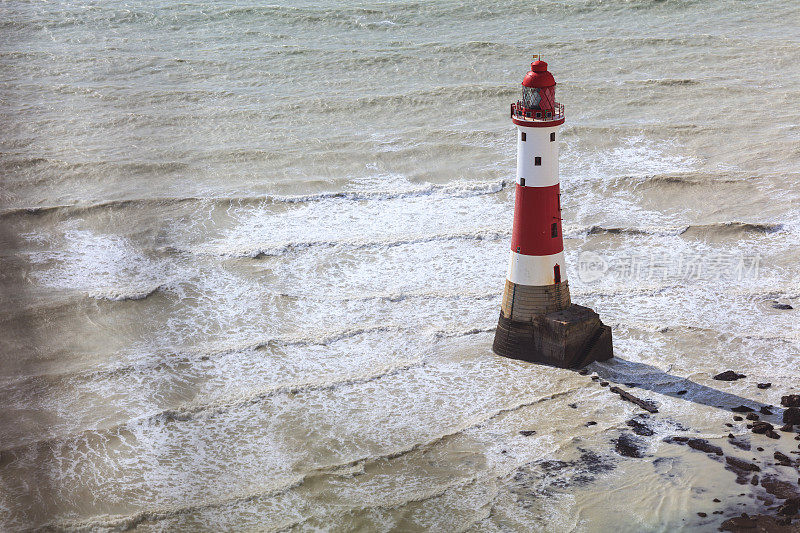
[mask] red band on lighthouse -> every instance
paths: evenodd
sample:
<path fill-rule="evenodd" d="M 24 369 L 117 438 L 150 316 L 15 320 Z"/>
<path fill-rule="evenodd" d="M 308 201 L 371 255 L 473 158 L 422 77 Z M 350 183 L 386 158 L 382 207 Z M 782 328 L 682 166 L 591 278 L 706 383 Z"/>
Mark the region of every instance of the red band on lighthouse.
<path fill-rule="evenodd" d="M 548 187 L 532 187 L 516 186 L 514 219 L 512 235 L 511 250 L 524 255 L 552 255 L 563 251 L 559 202 L 559 184 Z"/>

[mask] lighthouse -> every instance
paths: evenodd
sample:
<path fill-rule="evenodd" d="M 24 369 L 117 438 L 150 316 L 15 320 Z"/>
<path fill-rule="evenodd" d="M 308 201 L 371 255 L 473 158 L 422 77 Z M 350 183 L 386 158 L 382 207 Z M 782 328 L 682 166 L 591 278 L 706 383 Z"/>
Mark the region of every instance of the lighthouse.
<path fill-rule="evenodd" d="M 493 347 L 494 352 L 501 356 L 565 368 L 580 368 L 593 361 L 606 360 L 612 357 L 612 328 L 603 324 L 596 312 L 589 308 L 571 303 L 563 249 L 561 197 L 558 172 L 559 142 L 559 128 L 565 122 L 564 107 L 555 101 L 556 83 L 545 62 L 535 57 L 522 83 L 521 99 L 511 104 L 510 117 L 517 130 L 517 163 L 513 225 L 509 263 Z"/>

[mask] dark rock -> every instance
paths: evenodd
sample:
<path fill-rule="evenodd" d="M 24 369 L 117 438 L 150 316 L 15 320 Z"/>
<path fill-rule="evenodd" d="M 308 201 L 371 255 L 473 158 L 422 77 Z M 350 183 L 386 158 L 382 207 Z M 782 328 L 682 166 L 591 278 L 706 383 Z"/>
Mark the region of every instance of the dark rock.
<path fill-rule="evenodd" d="M 780 435 L 773 430 L 769 430 L 764 434 L 768 437 L 776 440 L 781 438 Z"/>
<path fill-rule="evenodd" d="M 736 421 L 742 421 L 744 420 L 743 417 L 736 415 L 738 416 L 733 416 L 733 420 Z"/>
<path fill-rule="evenodd" d="M 571 403 L 567 405 L 570 406 L 568 407 L 575 409 L 577 408 L 577 404 L 575 403 Z"/>
<path fill-rule="evenodd" d="M 757 421 L 753 423 L 752 432 L 758 434 L 765 434 L 769 431 L 773 430 L 775 428 L 770 423 L 763 421 Z"/>
<path fill-rule="evenodd" d="M 771 387 L 771 383 L 767 382 L 768 383 L 759 383 L 755 386 L 760 389 L 766 389 Z"/>
<path fill-rule="evenodd" d="M 587 427 L 597 425 L 597 422 L 595 421 L 588 421 L 586 424 Z"/>
<path fill-rule="evenodd" d="M 703 512 L 698 512 L 697 515 L 704 518 L 708 516 L 707 513 Z"/>
<path fill-rule="evenodd" d="M 800 488 L 791 483 L 777 479 L 773 476 L 764 476 L 761 481 L 761 485 L 767 492 L 780 499 L 800 498 Z"/>
<path fill-rule="evenodd" d="M 792 466 L 792 460 L 786 455 L 779 451 L 775 451 L 773 456 L 777 463 L 782 466 Z"/>
<path fill-rule="evenodd" d="M 730 456 L 726 456 L 725 459 L 726 463 L 734 470 L 744 473 L 745 472 L 758 472 L 761 470 L 759 466 L 755 464 L 736 457 Z"/>
<path fill-rule="evenodd" d="M 687 393 L 689 391 L 685 390 L 684 390 L 677 391 L 676 395 L 683 395 Z"/>
<path fill-rule="evenodd" d="M 734 427 L 734 424 L 728 423 L 726 423 L 725 426 L 730 428 Z"/>
<path fill-rule="evenodd" d="M 755 413 L 748 413 L 745 418 L 752 421 L 756 421 L 760 419 L 759 415 L 758 415 Z"/>
<path fill-rule="evenodd" d="M 755 410 L 753 408 L 746 406 L 742 405 L 740 406 L 731 408 L 731 411 L 739 413 L 747 413 L 752 412 Z"/>
<path fill-rule="evenodd" d="M 790 498 L 785 501 L 783 505 L 778 509 L 778 514 L 784 516 L 792 516 L 800 514 L 800 498 Z"/>
<path fill-rule="evenodd" d="M 712 515 L 713 514 L 723 514 L 723 511 L 717 510 L 718 511 L 713 511 Z"/>
<path fill-rule="evenodd" d="M 792 432 L 793 430 L 793 425 L 788 423 L 786 424 L 780 428 L 780 431 L 787 432 Z"/>
<path fill-rule="evenodd" d="M 756 448 L 758 451 L 762 451 L 763 453 L 764 449 L 763 447 L 758 447 Z"/>
<path fill-rule="evenodd" d="M 731 370 L 726 371 L 714 376 L 713 379 L 723 381 L 735 381 L 746 377 L 746 375 L 737 373 Z"/>
<path fill-rule="evenodd" d="M 523 430 L 519 431 L 519 434 L 523 436 L 530 436 L 535 434 L 537 432 L 534 430 Z"/>
<path fill-rule="evenodd" d="M 716 498 L 715 497 L 712 501 L 716 503 L 720 503 L 721 501 L 720 499 Z"/>
<path fill-rule="evenodd" d="M 579 375 L 588 375 L 589 371 L 588 369 L 584 368 L 583 368 L 578 371 Z"/>
<path fill-rule="evenodd" d="M 645 424 L 635 419 L 631 419 L 626 422 L 628 426 L 630 426 L 635 434 L 642 436 L 650 436 L 654 435 L 654 431 L 649 427 Z"/>
<path fill-rule="evenodd" d="M 783 422 L 786 424 L 800 425 L 800 408 L 796 407 L 788 407 L 783 414 Z"/>
<path fill-rule="evenodd" d="M 599 384 L 604 387 L 605 387 L 609 385 L 609 382 L 605 381 L 603 381 Z"/>
<path fill-rule="evenodd" d="M 781 405 L 785 407 L 800 407 L 800 394 L 791 394 L 786 396 L 782 396 L 781 401 Z"/>
<path fill-rule="evenodd" d="M 736 533 L 796 533 L 797 529 L 787 525 L 773 517 L 765 515 L 757 515 L 752 517 L 746 516 L 730 518 L 722 523 L 719 529 L 721 531 L 726 531 Z"/>
<path fill-rule="evenodd" d="M 755 486 L 759 484 L 759 477 L 758 475 L 754 475 L 752 478 L 750 483 Z"/>
<path fill-rule="evenodd" d="M 673 443 L 683 444 L 687 442 L 689 439 L 688 437 L 676 436 L 669 436 L 664 439 L 663 438 L 664 442 Z"/>
<path fill-rule="evenodd" d="M 784 310 L 792 310 L 793 308 L 792 306 L 788 304 L 779 303 L 775 303 L 771 306 L 775 309 Z"/>
<path fill-rule="evenodd" d="M 707 440 L 703 439 L 690 439 L 686 442 L 691 448 L 708 453 L 719 455 L 723 455 L 723 450 L 718 446 L 711 444 Z"/>
<path fill-rule="evenodd" d="M 615 449 L 619 454 L 627 457 L 638 458 L 643 457 L 643 453 L 640 447 L 640 442 L 631 435 L 623 433 L 614 441 L 615 445 Z"/>
<path fill-rule="evenodd" d="M 764 415 L 771 415 L 774 413 L 770 410 L 769 406 L 762 406 L 760 409 L 760 413 Z"/>
<path fill-rule="evenodd" d="M 591 378 L 591 380 L 595 381 L 599 381 L 600 377 L 596 375 L 592 375 Z"/>

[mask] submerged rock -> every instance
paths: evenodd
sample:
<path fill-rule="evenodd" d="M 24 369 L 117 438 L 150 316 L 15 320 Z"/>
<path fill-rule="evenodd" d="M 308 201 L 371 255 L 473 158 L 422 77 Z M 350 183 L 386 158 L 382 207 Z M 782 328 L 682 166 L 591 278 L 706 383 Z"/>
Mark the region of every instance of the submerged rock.
<path fill-rule="evenodd" d="M 742 405 L 735 407 L 731 408 L 731 411 L 739 413 L 747 413 L 752 412 L 755 410 L 753 408 L 746 406 Z"/>
<path fill-rule="evenodd" d="M 614 441 L 615 445 L 615 450 L 621 455 L 634 458 L 640 458 L 644 456 L 640 441 L 629 434 L 623 433 Z"/>
<path fill-rule="evenodd" d="M 771 306 L 775 309 L 784 310 L 792 310 L 793 308 L 791 305 L 782 303 L 775 303 Z"/>
<path fill-rule="evenodd" d="M 759 383 L 755 386 L 760 389 L 765 389 L 770 388 L 772 384 L 768 382 L 764 383 Z"/>

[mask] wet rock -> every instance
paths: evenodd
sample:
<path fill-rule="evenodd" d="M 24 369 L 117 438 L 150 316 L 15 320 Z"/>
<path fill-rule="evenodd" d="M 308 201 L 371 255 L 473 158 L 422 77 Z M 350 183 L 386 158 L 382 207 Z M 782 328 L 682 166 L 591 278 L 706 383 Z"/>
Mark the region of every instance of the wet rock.
<path fill-rule="evenodd" d="M 785 407 L 800 407 L 800 394 L 789 394 L 791 395 L 781 396 L 781 405 Z"/>
<path fill-rule="evenodd" d="M 536 431 L 534 430 L 521 430 L 520 432 L 519 430 L 519 434 L 523 436 L 530 436 L 536 434 Z"/>
<path fill-rule="evenodd" d="M 726 371 L 713 376 L 713 379 L 723 381 L 735 381 L 746 377 L 746 375 L 737 373 L 731 370 Z"/>
<path fill-rule="evenodd" d="M 775 303 L 771 306 L 775 309 L 784 310 L 792 310 L 793 308 L 791 305 L 782 303 Z"/>
<path fill-rule="evenodd" d="M 654 431 L 649 427 L 645 424 L 635 419 L 631 419 L 626 422 L 628 426 L 630 426 L 635 434 L 642 436 L 650 436 L 654 435 Z"/>
<path fill-rule="evenodd" d="M 738 416 L 733 416 L 733 420 L 736 421 L 742 421 L 744 420 L 743 417 L 736 415 Z"/>
<path fill-rule="evenodd" d="M 792 516 L 800 514 L 800 498 L 790 498 L 785 501 L 778 510 L 778 514 L 784 516 Z"/>
<path fill-rule="evenodd" d="M 725 459 L 726 463 L 734 470 L 742 473 L 751 472 L 758 472 L 761 470 L 759 466 L 755 464 L 736 457 L 730 456 L 726 456 Z"/>
<path fill-rule="evenodd" d="M 723 450 L 718 446 L 711 444 L 707 440 L 703 439 L 690 439 L 686 442 L 691 448 L 708 453 L 714 454 L 719 456 L 723 455 Z"/>
<path fill-rule="evenodd" d="M 769 431 L 771 431 L 775 428 L 770 423 L 763 421 L 757 421 L 753 423 L 752 432 L 758 434 L 765 434 Z"/>
<path fill-rule="evenodd" d="M 762 406 L 760 409 L 760 413 L 764 415 L 772 415 L 773 413 L 770 408 L 770 406 Z"/>
<path fill-rule="evenodd" d="M 575 409 L 577 408 L 577 404 L 575 403 L 571 403 L 567 405 L 570 406 L 568 407 Z"/>
<path fill-rule="evenodd" d="M 734 533 L 764 533 L 768 532 L 773 533 L 796 533 L 797 529 L 780 523 L 774 517 L 763 515 L 758 515 L 751 518 L 744 513 L 744 516 L 731 518 L 723 522 L 720 527 L 720 531 L 726 531 Z"/>
<path fill-rule="evenodd" d="M 769 430 L 764 434 L 768 437 L 776 440 L 781 438 L 780 435 L 773 430 Z"/>
<path fill-rule="evenodd" d="M 759 483 L 759 477 L 758 475 L 754 475 L 750 481 L 751 485 L 757 486 Z"/>
<path fill-rule="evenodd" d="M 788 423 L 786 424 L 780 428 L 780 431 L 785 432 L 792 432 L 793 430 L 793 425 Z"/>
<path fill-rule="evenodd" d="M 800 425 L 800 408 L 796 407 L 789 407 L 784 411 L 783 416 L 783 422 L 786 424 Z"/>
<path fill-rule="evenodd" d="M 773 476 L 767 476 L 765 475 L 761 481 L 761 485 L 767 492 L 780 499 L 800 498 L 800 488 L 791 483 L 778 479 Z"/>
<path fill-rule="evenodd" d="M 676 395 L 683 395 L 687 393 L 689 391 L 685 390 L 684 390 L 677 391 Z"/>
<path fill-rule="evenodd" d="M 758 447 L 756 448 L 758 452 L 759 451 L 763 452 L 764 450 L 764 448 L 762 447 Z"/>
<path fill-rule="evenodd" d="M 703 512 L 698 512 L 697 515 L 703 518 L 707 517 L 708 516 L 707 513 Z"/>
<path fill-rule="evenodd" d="M 616 451 L 621 455 L 634 458 L 640 458 L 644 455 L 641 447 L 641 443 L 634 437 L 628 434 L 623 433 L 614 442 Z"/>
<path fill-rule="evenodd" d="M 720 499 L 716 498 L 715 497 L 712 501 L 716 503 L 720 503 L 721 501 Z"/>
<path fill-rule="evenodd" d="M 752 412 L 755 410 L 753 408 L 746 406 L 742 405 L 740 406 L 731 408 L 731 411 L 739 413 L 747 413 Z"/>
<path fill-rule="evenodd" d="M 734 424 L 728 423 L 726 423 L 725 426 L 730 428 L 734 427 Z"/>
<path fill-rule="evenodd" d="M 792 460 L 787 456 L 780 451 L 776 451 L 773 456 L 777 463 L 782 466 L 792 466 Z"/>
<path fill-rule="evenodd" d="M 599 384 L 604 387 L 605 387 L 609 385 L 609 382 L 605 381 L 603 381 Z"/>
<path fill-rule="evenodd" d="M 587 427 L 597 425 L 597 422 L 595 421 L 588 421 L 586 424 Z"/>
<path fill-rule="evenodd" d="M 748 413 L 745 418 L 752 421 L 756 421 L 760 419 L 759 415 L 758 415 L 755 413 Z"/>
<path fill-rule="evenodd" d="M 599 381 L 600 377 L 596 375 L 592 375 L 591 378 L 592 381 Z"/>
<path fill-rule="evenodd" d="M 583 369 L 578 370 L 578 374 L 581 375 L 588 375 L 589 371 L 589 370 L 585 368 L 581 368 Z"/>
<path fill-rule="evenodd" d="M 770 388 L 772 384 L 768 382 L 764 383 L 759 383 L 755 386 L 760 389 L 766 389 Z"/>

